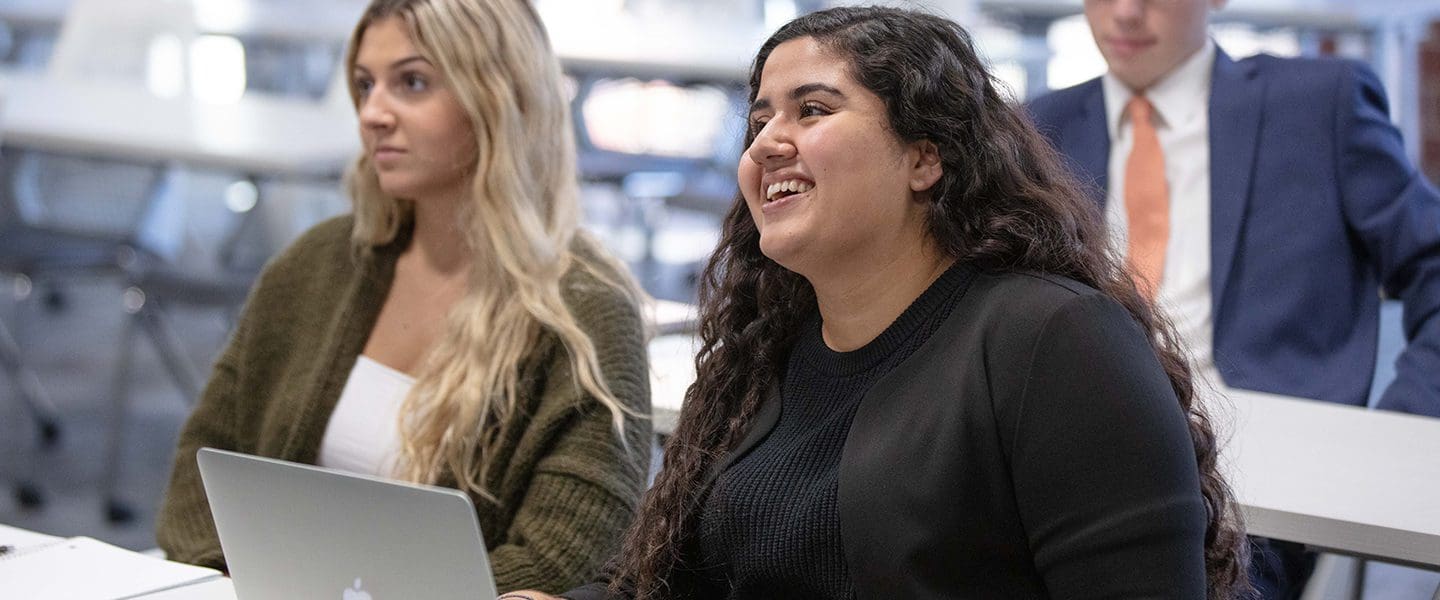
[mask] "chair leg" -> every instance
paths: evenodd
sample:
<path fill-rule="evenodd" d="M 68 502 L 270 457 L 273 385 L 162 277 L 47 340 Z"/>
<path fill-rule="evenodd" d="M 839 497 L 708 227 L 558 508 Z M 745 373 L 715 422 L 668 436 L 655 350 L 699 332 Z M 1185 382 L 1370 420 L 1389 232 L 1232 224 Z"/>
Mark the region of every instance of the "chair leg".
<path fill-rule="evenodd" d="M 137 315 L 141 318 L 141 322 L 175 383 L 185 397 L 187 403 L 194 403 L 201 392 L 201 376 L 185 354 L 182 343 L 169 324 L 161 308 L 153 303 L 147 302 L 145 306 Z"/>
<path fill-rule="evenodd" d="M 40 382 L 38 375 L 23 362 L 21 350 L 13 337 L 2 321 L 0 321 L 0 363 L 15 386 L 18 395 L 23 405 L 37 421 L 42 447 L 49 448 L 58 443 L 61 432 L 58 411 L 48 399 Z"/>
<path fill-rule="evenodd" d="M 1359 600 L 1363 599 L 1368 561 L 1362 558 L 1356 558 L 1354 561 L 1353 574 L 1351 581 L 1351 587 L 1347 596 L 1353 600 Z"/>
<path fill-rule="evenodd" d="M 15 493 L 15 500 L 20 507 L 25 510 L 35 510 L 43 507 L 45 500 L 43 494 L 36 485 L 26 480 L 16 484 Z"/>
<path fill-rule="evenodd" d="M 131 315 L 126 324 L 122 337 L 121 351 L 117 359 L 112 388 L 114 392 L 107 458 L 107 467 L 103 477 L 102 494 L 106 501 L 106 518 L 113 523 L 128 523 L 134 519 L 134 509 L 118 497 L 117 491 L 120 471 L 123 464 L 124 436 L 129 415 L 131 402 L 129 384 L 132 357 L 128 349 L 138 330 L 143 330 L 150 339 L 159 357 L 187 402 L 193 403 L 200 393 L 200 377 L 185 355 L 181 343 L 168 323 L 159 305 L 146 299 L 143 292 L 135 287 L 126 290 L 126 309 Z"/>
<path fill-rule="evenodd" d="M 136 312 L 127 319 L 122 332 L 120 348 L 112 376 L 112 402 L 108 434 L 105 470 L 102 474 L 101 493 L 105 503 L 105 514 L 107 521 L 118 524 L 131 522 L 135 512 L 119 498 L 117 489 L 120 473 L 123 467 L 124 436 L 127 429 L 130 412 L 130 397 L 129 382 L 132 358 L 130 348 L 136 330 L 139 326 L 140 315 Z"/>
<path fill-rule="evenodd" d="M 40 447 L 46 449 L 53 447 L 58 441 L 60 433 L 59 421 L 54 408 L 45 396 L 37 375 L 22 361 L 19 347 L 2 321 L 0 321 L 0 362 L 15 388 L 23 408 L 28 410 L 37 421 Z M 36 460 L 27 461 L 30 466 L 26 473 L 15 483 L 14 495 L 17 505 L 24 510 L 34 510 L 43 507 L 45 500 L 43 494 L 32 479 Z"/>
<path fill-rule="evenodd" d="M 11 492 L 18 507 L 22 510 L 32 510 L 41 508 L 44 503 L 44 497 L 34 479 L 34 475 L 38 467 L 39 457 L 33 455 L 33 450 L 31 454 L 26 454 L 22 457 L 17 456 L 16 462 L 19 466 L 16 471 L 8 480 L 8 484 L 12 487 Z M 13 440 L 29 440 L 29 423 L 22 419 L 8 419 L 5 427 L 8 431 L 0 432 L 0 435 L 4 435 Z"/>

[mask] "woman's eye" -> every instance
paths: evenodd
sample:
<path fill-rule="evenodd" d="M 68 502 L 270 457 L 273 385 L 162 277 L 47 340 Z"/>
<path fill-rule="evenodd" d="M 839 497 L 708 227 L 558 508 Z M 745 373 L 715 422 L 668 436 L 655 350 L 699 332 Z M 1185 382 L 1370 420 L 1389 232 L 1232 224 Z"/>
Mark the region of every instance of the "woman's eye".
<path fill-rule="evenodd" d="M 805 104 L 800 107 L 799 114 L 801 118 L 813 116 L 819 116 L 829 114 L 829 111 L 824 107 L 817 104 Z"/>
<path fill-rule="evenodd" d="M 356 78 L 353 85 L 357 92 L 362 96 L 367 95 L 373 86 L 373 82 L 367 78 Z"/>
<path fill-rule="evenodd" d="M 417 74 L 406 74 L 403 78 L 403 82 L 407 90 L 415 92 L 425 91 L 428 87 L 428 83 L 425 78 Z"/>

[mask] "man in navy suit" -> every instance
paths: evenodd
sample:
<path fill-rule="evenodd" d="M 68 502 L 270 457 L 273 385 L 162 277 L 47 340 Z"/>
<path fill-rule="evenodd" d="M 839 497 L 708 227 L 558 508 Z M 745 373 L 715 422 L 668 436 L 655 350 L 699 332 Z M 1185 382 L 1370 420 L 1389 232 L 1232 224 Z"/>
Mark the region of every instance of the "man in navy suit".
<path fill-rule="evenodd" d="M 1382 395 L 1378 407 L 1440 417 L 1440 195 L 1404 157 L 1401 137 L 1388 118 L 1385 95 L 1373 72 L 1359 63 L 1333 59 L 1229 58 L 1208 37 L 1208 14 L 1225 0 L 1084 0 L 1085 15 L 1110 70 L 1102 77 L 1037 99 L 1028 106 L 1033 118 L 1103 205 L 1107 224 L 1130 254 L 1137 271 L 1189 343 L 1199 373 L 1227 386 L 1363 406 L 1374 372 L 1380 294 L 1402 300 L 1407 345 L 1396 364 L 1397 378 Z M 1277 553 L 1300 564 L 1269 566 L 1292 576 L 1261 572 L 1258 584 L 1269 598 L 1298 594 L 1310 562 L 1282 549 Z"/>

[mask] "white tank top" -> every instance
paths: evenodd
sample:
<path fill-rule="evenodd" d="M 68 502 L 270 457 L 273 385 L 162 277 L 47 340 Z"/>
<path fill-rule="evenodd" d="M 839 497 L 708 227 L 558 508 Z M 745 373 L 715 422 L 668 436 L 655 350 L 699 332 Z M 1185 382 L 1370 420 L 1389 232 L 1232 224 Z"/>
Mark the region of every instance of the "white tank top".
<path fill-rule="evenodd" d="M 319 466 L 390 478 L 395 476 L 400 457 L 399 410 L 414 381 L 412 377 L 360 354 L 351 371 L 323 436 L 318 459 Z"/>

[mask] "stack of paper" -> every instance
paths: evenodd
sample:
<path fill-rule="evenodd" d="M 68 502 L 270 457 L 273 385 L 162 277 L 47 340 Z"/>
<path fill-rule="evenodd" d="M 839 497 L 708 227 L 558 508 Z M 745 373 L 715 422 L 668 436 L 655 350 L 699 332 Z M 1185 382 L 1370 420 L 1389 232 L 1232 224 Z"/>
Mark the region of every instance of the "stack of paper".
<path fill-rule="evenodd" d="M 119 600 L 221 577 L 219 571 L 159 559 L 107 544 L 88 537 L 76 537 L 41 546 L 31 547 L 0 556 L 0 588 L 5 598 L 36 598 L 76 600 Z"/>

